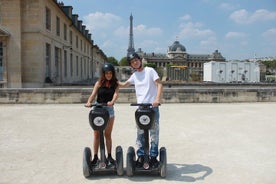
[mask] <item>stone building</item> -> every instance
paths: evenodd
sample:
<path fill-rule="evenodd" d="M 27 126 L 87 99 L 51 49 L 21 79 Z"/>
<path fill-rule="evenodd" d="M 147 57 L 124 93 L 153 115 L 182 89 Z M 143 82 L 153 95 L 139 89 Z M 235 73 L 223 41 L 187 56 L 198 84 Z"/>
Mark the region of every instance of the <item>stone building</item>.
<path fill-rule="evenodd" d="M 92 35 L 78 18 L 78 14 L 72 14 L 73 6 L 67 6 L 55 0 L 0 0 L 0 87 L 8 88 L 43 87 L 50 85 L 62 85 L 89 82 L 98 77 L 100 69 L 103 63 L 107 61 L 107 57 L 99 47 L 93 44 Z"/>
<path fill-rule="evenodd" d="M 225 59 L 217 49 L 211 54 L 190 54 L 186 52 L 186 48 L 179 41 L 175 41 L 171 46 L 170 45 L 166 54 L 145 53 L 140 49 L 136 52 L 143 57 L 145 63 L 152 63 L 156 64 L 157 68 L 161 69 L 165 72 L 161 75 L 169 80 L 188 80 L 189 76 L 192 74 L 196 75 L 198 79 L 196 80 L 202 81 L 203 77 L 203 63 L 211 61 L 216 61 L 225 62 Z"/>

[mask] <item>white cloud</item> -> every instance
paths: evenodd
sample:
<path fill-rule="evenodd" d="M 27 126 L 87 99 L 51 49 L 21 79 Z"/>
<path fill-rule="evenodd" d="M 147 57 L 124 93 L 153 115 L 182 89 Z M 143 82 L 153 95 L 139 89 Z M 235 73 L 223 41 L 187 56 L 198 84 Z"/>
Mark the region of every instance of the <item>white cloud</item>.
<path fill-rule="evenodd" d="M 207 38 L 207 39 L 200 41 L 200 46 L 210 48 L 211 47 L 212 48 L 216 47 L 217 41 L 216 37 L 212 36 L 210 37 Z"/>
<path fill-rule="evenodd" d="M 163 32 L 162 29 L 153 27 L 151 28 L 147 28 L 147 26 L 140 24 L 140 25 L 133 27 L 133 31 L 135 35 L 139 36 L 143 35 L 144 36 L 158 36 L 162 35 Z"/>
<path fill-rule="evenodd" d="M 101 47 L 102 45 L 102 49 L 113 47 L 114 47 L 114 43 L 110 40 L 106 40 L 102 43 Z"/>
<path fill-rule="evenodd" d="M 263 36 L 266 37 L 273 37 L 271 36 L 276 37 L 276 28 L 272 28 L 268 30 L 263 33 Z"/>
<path fill-rule="evenodd" d="M 272 28 L 267 30 L 261 35 L 264 37 L 264 38 L 274 45 L 276 45 L 276 28 Z"/>
<path fill-rule="evenodd" d="M 158 46 L 159 46 L 159 42 L 152 40 L 144 40 L 140 42 L 140 44 L 139 42 L 137 46 L 140 48 L 142 48 L 142 50 L 147 51 L 152 51 L 150 52 L 154 51 L 152 49 Z M 138 49 L 137 47 L 136 50 Z"/>
<path fill-rule="evenodd" d="M 222 3 L 219 5 L 219 9 L 220 8 L 224 10 L 233 10 L 237 8 L 239 6 L 227 3 Z"/>
<path fill-rule="evenodd" d="M 246 41 L 242 41 L 239 43 L 243 46 L 247 46 L 248 44 L 248 42 Z"/>
<path fill-rule="evenodd" d="M 122 26 L 118 27 L 115 31 L 114 29 L 114 33 L 117 37 L 118 36 L 126 37 L 124 36 L 129 35 L 129 27 L 125 27 Z"/>
<path fill-rule="evenodd" d="M 138 25 L 133 28 L 135 44 L 135 49 L 141 48 L 144 52 L 155 52 L 155 48 L 159 46 L 160 46 L 159 39 L 158 40 L 155 38 L 162 36 L 163 34 L 163 30 L 159 28 L 155 27 L 148 27 L 145 25 L 139 24 L 141 25 Z"/>
<path fill-rule="evenodd" d="M 121 18 L 113 14 L 109 13 L 95 12 L 96 13 L 91 13 L 85 16 L 84 17 L 84 21 L 88 28 L 92 30 L 93 31 L 97 30 L 102 29 L 110 28 L 118 26 L 120 24 Z"/>
<path fill-rule="evenodd" d="M 244 9 L 240 10 L 233 12 L 230 16 L 230 20 L 231 18 L 234 22 L 239 23 L 247 23 L 249 19 L 249 15 L 248 15 L 249 13 Z"/>
<path fill-rule="evenodd" d="M 253 13 L 251 13 L 244 9 L 240 9 L 240 10 L 235 11 L 230 15 L 230 19 L 237 23 L 242 24 L 248 24 L 256 22 L 267 21 L 272 20 L 276 20 L 276 12 L 271 12 L 265 9 L 261 9 L 257 10 Z"/>
<path fill-rule="evenodd" d="M 188 23 L 182 24 L 180 26 L 181 29 L 179 35 L 178 33 L 179 38 L 186 38 L 197 37 L 201 37 L 214 36 L 215 34 L 212 30 L 208 29 L 206 29 L 202 28 L 202 24 L 201 23 L 197 23 L 189 22 Z"/>
<path fill-rule="evenodd" d="M 228 32 L 225 36 L 225 38 L 229 39 L 242 38 L 246 36 L 246 34 L 241 32 Z"/>
<path fill-rule="evenodd" d="M 153 40 L 144 40 L 143 43 L 145 45 L 158 45 L 158 42 L 157 42 Z"/>
<path fill-rule="evenodd" d="M 186 21 L 191 19 L 191 16 L 188 14 L 187 14 L 183 16 L 178 19 Z"/>
<path fill-rule="evenodd" d="M 271 12 L 267 10 L 263 9 L 258 9 L 260 10 L 256 10 L 254 14 L 253 13 L 251 17 L 252 21 L 261 21 L 272 20 L 276 20 L 276 12 Z"/>

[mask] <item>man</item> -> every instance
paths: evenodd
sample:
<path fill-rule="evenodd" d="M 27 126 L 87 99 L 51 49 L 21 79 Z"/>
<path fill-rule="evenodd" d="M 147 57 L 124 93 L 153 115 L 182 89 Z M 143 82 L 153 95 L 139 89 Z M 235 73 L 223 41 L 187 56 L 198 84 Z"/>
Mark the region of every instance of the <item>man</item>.
<path fill-rule="evenodd" d="M 133 84 L 135 88 L 137 103 L 151 103 L 155 112 L 155 120 L 153 128 L 150 131 L 150 137 L 151 141 L 150 146 L 150 164 L 153 168 L 158 166 L 157 156 L 158 156 L 159 132 L 159 108 L 160 102 L 163 86 L 159 77 L 157 73 L 153 68 L 149 67 L 143 67 L 142 60 L 140 56 L 136 53 L 133 53 L 131 57 L 128 60 L 129 64 L 135 71 L 126 82 L 119 82 L 120 87 L 124 87 Z M 137 167 L 142 167 L 144 159 L 144 143 L 143 139 L 144 135 L 144 131 L 138 128 L 137 129 L 137 138 L 136 143 L 138 147 L 137 154 L 138 158 L 136 163 Z"/>

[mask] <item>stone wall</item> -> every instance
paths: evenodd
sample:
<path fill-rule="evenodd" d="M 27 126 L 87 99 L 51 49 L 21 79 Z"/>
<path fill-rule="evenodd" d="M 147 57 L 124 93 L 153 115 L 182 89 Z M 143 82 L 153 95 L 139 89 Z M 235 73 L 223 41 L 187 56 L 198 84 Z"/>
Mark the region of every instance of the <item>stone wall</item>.
<path fill-rule="evenodd" d="M 171 88 L 164 86 L 162 98 L 162 103 L 220 103 L 243 102 L 276 102 L 276 86 L 268 86 L 264 87 L 256 86 L 244 87 L 238 86 L 228 87 L 218 86 L 201 86 L 179 87 L 173 87 Z M 0 104 L 6 104 L 25 103 L 36 104 L 69 103 L 67 104 L 76 103 L 85 103 L 91 93 L 91 88 L 22 88 L 18 89 L 0 89 Z M 135 90 L 132 88 L 121 88 L 119 96 L 117 103 L 130 103 L 136 101 L 135 94 Z"/>

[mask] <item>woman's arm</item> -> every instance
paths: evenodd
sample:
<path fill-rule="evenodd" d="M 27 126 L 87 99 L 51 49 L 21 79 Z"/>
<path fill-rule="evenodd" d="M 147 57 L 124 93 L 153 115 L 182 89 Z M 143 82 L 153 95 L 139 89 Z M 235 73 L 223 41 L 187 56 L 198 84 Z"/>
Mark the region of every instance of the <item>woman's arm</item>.
<path fill-rule="evenodd" d="M 115 91 L 113 95 L 113 97 L 111 101 L 107 102 L 107 105 L 110 106 L 114 105 L 117 99 L 118 99 L 119 93 L 119 85 L 115 90 Z"/>
<path fill-rule="evenodd" d="M 93 102 L 97 94 L 97 92 L 99 88 L 99 82 L 97 81 L 94 86 L 91 94 L 88 99 L 86 104 L 85 107 L 91 107 L 92 100 Z"/>

